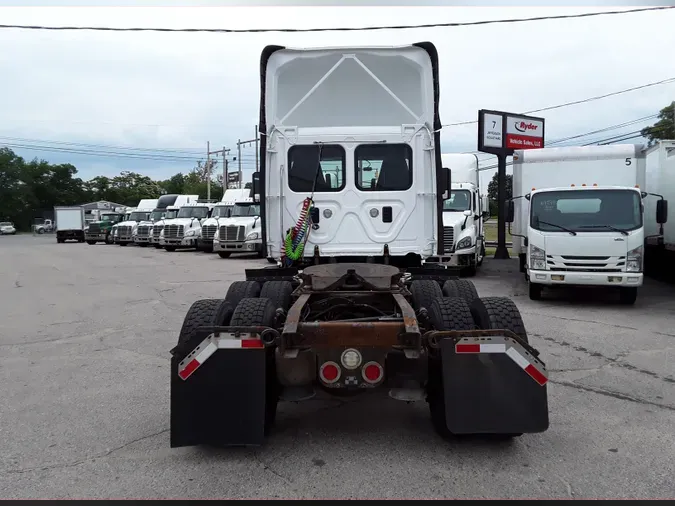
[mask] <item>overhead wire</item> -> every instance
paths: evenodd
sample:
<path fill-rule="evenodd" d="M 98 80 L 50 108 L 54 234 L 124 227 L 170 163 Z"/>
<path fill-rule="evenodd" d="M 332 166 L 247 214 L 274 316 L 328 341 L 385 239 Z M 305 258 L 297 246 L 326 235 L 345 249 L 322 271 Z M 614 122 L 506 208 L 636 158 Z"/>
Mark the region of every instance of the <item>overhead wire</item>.
<path fill-rule="evenodd" d="M 302 28 L 255 28 L 243 29 L 221 28 L 172 28 L 150 27 L 113 27 L 91 26 L 55 26 L 8 24 L 0 24 L 0 29 L 44 30 L 59 31 L 83 31 L 142 32 L 171 32 L 194 33 L 294 33 L 336 32 L 371 31 L 459 27 L 517 23 L 551 20 L 569 19 L 628 14 L 641 12 L 667 10 L 675 8 L 675 6 L 657 6 L 631 9 L 571 14 L 530 17 L 526 18 L 509 18 L 461 22 L 432 23 L 426 24 L 392 25 L 353 27 L 324 27 Z"/>

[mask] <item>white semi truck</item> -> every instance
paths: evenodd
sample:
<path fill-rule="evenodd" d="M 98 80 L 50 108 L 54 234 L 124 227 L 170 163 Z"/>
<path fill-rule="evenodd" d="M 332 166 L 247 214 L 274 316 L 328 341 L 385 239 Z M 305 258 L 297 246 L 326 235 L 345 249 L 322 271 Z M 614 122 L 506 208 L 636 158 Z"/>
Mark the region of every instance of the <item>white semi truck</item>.
<path fill-rule="evenodd" d="M 171 220 L 177 217 L 178 213 L 180 209 L 180 206 L 171 205 L 167 207 L 163 217 L 152 225 L 149 229 L 149 243 L 157 249 L 163 249 L 159 241 L 160 235 L 163 229 L 164 225 L 167 220 Z"/>
<path fill-rule="evenodd" d="M 220 220 L 220 224 L 215 233 L 212 243 L 213 250 L 222 258 L 227 258 L 233 253 L 256 253 L 262 257 L 260 230 L 260 205 L 254 202 L 251 196 L 239 199 L 235 203 L 230 217 Z"/>
<path fill-rule="evenodd" d="M 489 433 L 505 439 L 548 429 L 547 379 L 545 366 L 529 343 L 517 306 L 506 297 L 479 297 L 472 282 L 455 277 L 459 269 L 438 263 L 426 266 L 426 259 L 444 254 L 442 209 L 451 189 L 449 172 L 441 168 L 438 57 L 434 44 L 424 42 L 401 47 L 361 47 L 306 49 L 267 46 L 261 54 L 260 171 L 254 177 L 254 199 L 261 204 L 264 255 L 280 259 L 282 266 L 246 269 L 246 280 L 232 282 L 223 298 L 196 300 L 187 312 L 171 360 L 170 445 L 260 445 L 273 428 L 278 402 L 310 400 L 318 392 L 338 396 L 377 392 L 403 402 L 428 402 L 431 421 L 440 435 Z"/>
<path fill-rule="evenodd" d="M 129 244 L 134 242 L 134 237 L 137 231 L 138 223 L 149 220 L 151 213 L 156 207 L 159 199 L 141 199 L 139 203 L 126 221 L 119 223 L 117 227 L 117 243 L 121 246 L 126 246 Z"/>
<path fill-rule="evenodd" d="M 620 145 L 549 148 L 515 151 L 513 158 L 513 199 L 509 203 L 506 214 L 507 222 L 512 222 L 513 252 L 519 257 L 521 268 L 528 281 L 530 300 L 540 300 L 544 288 L 560 286 L 594 286 L 616 287 L 622 303 L 633 304 L 643 280 L 645 230 L 644 203 L 655 197 L 645 193 L 645 156 L 640 145 Z"/>
<path fill-rule="evenodd" d="M 159 243 L 167 252 L 172 252 L 178 249 L 197 248 L 197 240 L 201 231 L 201 224 L 210 216 L 211 211 L 215 204 L 210 202 L 196 202 L 182 206 L 179 211 L 176 218 L 168 220 L 164 220 L 164 225 L 159 237 Z"/>
<path fill-rule="evenodd" d="M 186 195 L 169 194 L 160 196 L 155 207 L 150 214 L 149 219 L 139 222 L 133 235 L 133 242 L 139 246 L 146 246 L 152 243 L 152 236 L 154 224 L 166 216 L 167 210 L 169 206 L 181 206 L 191 202 L 196 202 L 198 199 L 198 195 Z"/>
<path fill-rule="evenodd" d="M 451 265 L 459 265 L 467 275 L 475 275 L 477 268 L 481 266 L 485 255 L 484 222 L 489 216 L 489 207 L 486 196 L 481 197 L 480 188 L 480 181 L 477 156 L 473 154 L 463 153 L 442 154 L 443 167 L 451 169 L 452 179 L 450 197 L 444 201 L 442 214 L 445 251 Z"/>
<path fill-rule="evenodd" d="M 213 252 L 213 240 L 221 220 L 230 217 L 236 201 L 240 199 L 250 196 L 251 189 L 227 189 L 224 194 L 220 202 L 213 207 L 210 217 L 202 223 L 202 227 L 197 242 L 197 249 L 207 252 Z"/>
<path fill-rule="evenodd" d="M 645 230 L 646 236 L 645 266 L 647 274 L 657 278 L 675 282 L 675 221 L 668 222 L 668 201 L 675 200 L 675 140 L 660 140 L 645 150 L 647 190 L 654 193 L 656 198 L 645 199 Z"/>

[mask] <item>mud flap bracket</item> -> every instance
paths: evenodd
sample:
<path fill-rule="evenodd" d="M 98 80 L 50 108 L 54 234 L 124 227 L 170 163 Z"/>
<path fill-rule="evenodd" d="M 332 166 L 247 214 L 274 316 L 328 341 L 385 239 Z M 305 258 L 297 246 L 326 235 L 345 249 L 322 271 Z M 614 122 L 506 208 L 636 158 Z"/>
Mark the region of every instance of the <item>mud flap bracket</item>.
<path fill-rule="evenodd" d="M 549 421 L 547 391 L 547 374 L 544 364 L 535 355 L 530 346 L 521 344 L 520 340 L 503 331 L 478 331 L 479 335 L 466 335 L 472 332 L 434 332 L 433 340 L 440 346 L 447 429 L 454 434 L 514 434 L 543 432 L 548 429 Z M 449 337 L 441 334 L 455 334 Z"/>

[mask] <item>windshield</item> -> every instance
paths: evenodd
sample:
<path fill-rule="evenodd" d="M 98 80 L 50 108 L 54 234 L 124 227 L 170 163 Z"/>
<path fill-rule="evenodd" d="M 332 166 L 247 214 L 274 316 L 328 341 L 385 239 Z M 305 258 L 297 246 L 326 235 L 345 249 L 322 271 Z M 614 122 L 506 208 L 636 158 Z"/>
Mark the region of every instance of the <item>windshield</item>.
<path fill-rule="evenodd" d="M 232 214 L 232 217 L 254 217 L 260 215 L 260 204 L 235 204 Z"/>
<path fill-rule="evenodd" d="M 178 214 L 178 210 L 177 209 L 175 210 L 170 210 L 166 211 L 166 213 L 164 217 L 167 219 L 171 219 L 176 218 Z"/>
<path fill-rule="evenodd" d="M 455 211 L 459 212 L 471 209 L 471 198 L 469 190 L 453 190 L 450 194 L 450 198 L 444 200 L 443 207 L 443 211 Z"/>
<path fill-rule="evenodd" d="M 0 222 L 0 226 L 3 227 L 10 226 L 14 225 L 10 222 Z"/>
<path fill-rule="evenodd" d="M 148 219 L 150 214 L 151 213 L 145 212 L 131 212 L 130 216 L 128 221 L 143 221 Z"/>
<path fill-rule="evenodd" d="M 152 212 L 150 216 L 150 220 L 154 222 L 160 220 L 163 216 L 164 218 L 165 212 L 162 210 L 156 210 Z"/>
<path fill-rule="evenodd" d="M 180 218 L 195 218 L 200 219 L 208 217 L 208 207 L 197 207 L 191 206 L 189 207 L 182 207 L 179 211 L 177 217 Z"/>
<path fill-rule="evenodd" d="M 101 221 L 108 222 L 114 222 L 119 221 L 119 215 L 113 214 L 105 214 L 101 216 Z"/>
<path fill-rule="evenodd" d="M 227 206 L 217 206 L 213 209 L 211 217 L 215 218 L 224 217 L 228 217 L 231 215 L 233 206 L 229 205 Z"/>
<path fill-rule="evenodd" d="M 625 232 L 642 227 L 642 219 L 641 196 L 637 191 L 629 190 L 579 190 L 577 191 L 559 191 L 545 192 L 534 195 L 531 200 L 531 216 L 530 223 L 532 228 L 548 232 L 565 232 L 560 227 L 576 232 L 601 231 L 612 232 L 614 228 Z"/>

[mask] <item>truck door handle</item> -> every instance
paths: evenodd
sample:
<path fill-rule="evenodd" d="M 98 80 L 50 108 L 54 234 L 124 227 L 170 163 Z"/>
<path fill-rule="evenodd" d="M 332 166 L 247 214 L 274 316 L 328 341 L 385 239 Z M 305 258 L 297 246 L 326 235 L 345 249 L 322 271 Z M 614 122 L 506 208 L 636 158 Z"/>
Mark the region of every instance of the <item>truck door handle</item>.
<path fill-rule="evenodd" d="M 320 212 L 319 208 L 315 207 L 314 206 L 311 210 L 311 217 L 312 223 L 318 224 L 320 220 Z"/>
<path fill-rule="evenodd" d="M 393 220 L 393 214 L 392 207 L 390 206 L 384 206 L 382 210 L 382 221 L 385 223 L 391 223 Z"/>

